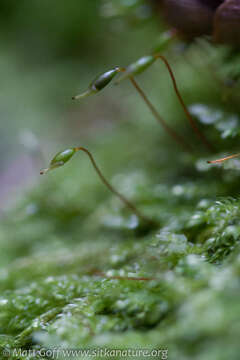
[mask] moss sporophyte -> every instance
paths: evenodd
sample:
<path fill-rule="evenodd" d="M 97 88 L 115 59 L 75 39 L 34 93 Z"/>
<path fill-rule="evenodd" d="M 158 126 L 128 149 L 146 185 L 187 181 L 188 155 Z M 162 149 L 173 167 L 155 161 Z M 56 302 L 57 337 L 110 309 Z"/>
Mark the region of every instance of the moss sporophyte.
<path fill-rule="evenodd" d="M 234 159 L 235 158 L 240 157 L 240 153 L 239 153 L 225 157 L 221 158 L 215 160 L 207 161 L 207 163 L 212 164 L 217 164 L 222 163 L 228 160 Z"/>
<path fill-rule="evenodd" d="M 195 121 L 192 117 L 186 105 L 180 92 L 172 69 L 167 59 L 159 53 L 159 51 L 165 49 L 176 35 L 176 31 L 168 31 L 170 32 L 163 33 L 157 48 L 149 55 L 142 57 L 135 62 L 131 64 L 126 68 L 117 66 L 97 76 L 90 84 L 86 91 L 71 98 L 75 100 L 84 98 L 97 93 L 102 90 L 120 73 L 123 75 L 114 83 L 117 84 L 125 79 L 129 79 L 134 87 L 150 110 L 155 118 L 161 125 L 169 136 L 176 142 L 186 151 L 192 153 L 192 147 L 189 143 L 183 136 L 179 134 L 165 121 L 151 102 L 145 93 L 136 81 L 135 76 L 143 72 L 151 66 L 158 59 L 164 63 L 170 75 L 174 90 L 192 129 L 207 149 L 213 151 L 214 148 L 199 129 Z M 149 219 L 138 210 L 135 205 L 116 190 L 106 179 L 103 175 L 90 152 L 85 147 L 74 147 L 58 153 L 52 160 L 48 168 L 41 171 L 42 175 L 53 169 L 63 166 L 66 162 L 70 160 L 75 153 L 81 150 L 87 154 L 94 168 L 101 180 L 110 191 L 114 194 L 132 211 L 141 219 L 145 222 L 156 224 L 150 219 Z"/>
<path fill-rule="evenodd" d="M 57 153 L 50 163 L 49 167 L 40 171 L 41 175 L 48 173 L 50 171 L 62 166 L 72 158 L 75 153 L 79 151 L 83 151 L 89 158 L 93 166 L 99 177 L 106 187 L 124 203 L 131 211 L 137 215 L 137 217 L 145 223 L 148 223 L 152 225 L 156 225 L 156 222 L 150 219 L 143 214 L 136 207 L 136 206 L 123 195 L 118 192 L 107 180 L 97 165 L 90 151 L 83 147 L 73 147 Z"/>
<path fill-rule="evenodd" d="M 49 167 L 40 171 L 41 176 L 42 175 L 45 174 L 49 171 L 62 166 L 68 161 L 70 160 L 76 151 L 75 148 L 70 148 L 58 153 L 55 156 L 51 161 Z"/>
<path fill-rule="evenodd" d="M 98 92 L 108 85 L 112 80 L 121 70 L 119 67 L 116 67 L 96 77 L 91 83 L 88 88 L 85 92 L 78 95 L 72 97 L 73 100 L 76 100 L 84 98 L 90 95 L 94 94 Z"/>
<path fill-rule="evenodd" d="M 118 73 L 124 73 L 114 84 L 118 84 L 125 79 L 129 79 L 155 118 L 165 130 L 168 135 L 174 139 L 185 151 L 192 152 L 192 147 L 187 140 L 175 131 L 163 118 L 136 81 L 134 77 L 147 69 L 158 59 L 164 63 L 170 75 L 173 84 L 174 90 L 182 107 L 191 127 L 200 140 L 208 150 L 213 151 L 214 148 L 199 129 L 195 121 L 192 117 L 186 106 L 179 90 L 177 84 L 174 74 L 170 65 L 166 58 L 162 55 L 158 53 L 153 54 L 142 57 L 135 62 L 131 64 L 126 68 L 121 67 L 117 67 L 102 74 L 93 80 L 86 91 L 83 93 L 72 97 L 75 100 L 84 98 L 100 91 L 108 85 Z"/>

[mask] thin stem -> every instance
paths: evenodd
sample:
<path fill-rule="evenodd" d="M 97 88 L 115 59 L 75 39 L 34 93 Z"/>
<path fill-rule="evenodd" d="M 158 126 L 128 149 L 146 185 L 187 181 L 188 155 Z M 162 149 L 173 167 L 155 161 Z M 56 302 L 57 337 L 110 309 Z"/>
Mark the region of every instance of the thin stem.
<path fill-rule="evenodd" d="M 143 99 L 146 104 L 156 119 L 162 126 L 169 135 L 186 150 L 186 151 L 191 152 L 192 150 L 191 146 L 187 143 L 183 137 L 176 133 L 176 131 L 170 127 L 160 115 L 154 106 L 140 87 L 136 81 L 132 76 L 129 76 L 130 81 Z"/>
<path fill-rule="evenodd" d="M 109 276 L 104 273 L 100 271 L 96 271 L 95 270 L 94 275 L 107 278 L 108 279 L 125 280 L 142 281 L 147 281 L 156 280 L 156 278 L 152 277 L 136 277 L 120 276 Z"/>
<path fill-rule="evenodd" d="M 224 161 L 239 157 L 240 155 L 240 153 L 236 154 L 222 158 L 215 160 L 211 161 L 207 161 L 207 163 L 211 164 L 220 163 L 224 162 Z"/>
<path fill-rule="evenodd" d="M 186 115 L 193 130 L 202 142 L 210 151 L 214 151 L 214 147 L 210 143 L 205 136 L 199 129 L 195 121 L 192 117 L 185 104 L 178 88 L 176 80 L 170 65 L 167 60 L 163 55 L 159 54 L 154 54 L 155 58 L 162 60 L 166 66 L 170 75 L 173 85 L 175 92 L 184 111 Z"/>
<path fill-rule="evenodd" d="M 155 224 L 156 223 L 152 220 L 146 217 L 138 210 L 134 204 L 133 204 L 115 189 L 106 179 L 97 165 L 92 155 L 86 148 L 82 147 L 78 147 L 74 149 L 76 150 L 74 151 L 81 151 L 85 152 L 88 156 L 93 166 L 101 180 L 110 191 L 114 194 L 131 210 L 141 219 L 145 222 L 153 224 Z"/>

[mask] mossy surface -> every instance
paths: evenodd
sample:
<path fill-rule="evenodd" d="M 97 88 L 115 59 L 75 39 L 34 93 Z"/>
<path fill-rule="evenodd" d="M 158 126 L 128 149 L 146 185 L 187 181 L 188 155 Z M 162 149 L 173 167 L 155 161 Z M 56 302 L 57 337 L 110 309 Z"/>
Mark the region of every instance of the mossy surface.
<path fill-rule="evenodd" d="M 239 359 L 240 303 L 240 244 L 239 160 L 232 161 L 225 167 L 209 165 L 205 162 L 213 157 L 199 143 L 192 154 L 186 154 L 168 139 L 150 117 L 145 121 L 138 122 L 141 104 L 131 120 L 110 130 L 87 145 L 107 178 L 145 214 L 159 223 L 156 229 L 145 229 L 123 204 L 104 188 L 84 154 L 78 154 L 69 164 L 51 173 L 39 182 L 38 186 L 26 195 L 0 224 L 1 267 L 0 272 L 0 344 L 2 348 L 36 349 L 40 347 L 87 348 L 167 348 L 169 359 L 198 359 L 204 360 Z M 206 73 L 203 79 L 182 61 L 176 61 L 176 74 L 180 68 L 187 75 L 182 85 L 183 95 L 202 129 L 214 144 L 217 156 L 225 152 L 239 151 L 239 104 L 236 97 L 239 87 L 225 88 L 213 85 Z M 171 108 L 171 117 L 177 119 L 176 126 L 190 141 L 194 137 L 174 96 L 166 76 Z M 235 75 L 236 69 L 235 61 L 226 62 L 222 52 L 208 49 L 214 60 L 218 78 Z M 187 56 L 198 60 L 199 46 L 193 46 Z M 11 358 L 34 359 L 30 356 L 15 357 Z"/>

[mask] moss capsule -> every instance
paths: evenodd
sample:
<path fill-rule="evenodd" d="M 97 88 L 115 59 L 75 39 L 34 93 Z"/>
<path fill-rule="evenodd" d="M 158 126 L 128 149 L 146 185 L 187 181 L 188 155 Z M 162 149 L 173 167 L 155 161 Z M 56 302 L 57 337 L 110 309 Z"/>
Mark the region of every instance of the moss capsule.
<path fill-rule="evenodd" d="M 119 73 L 120 69 L 121 68 L 117 67 L 113 69 L 106 72 L 95 78 L 95 80 L 91 83 L 90 88 L 94 90 L 99 91 L 101 90 L 108 85 L 115 76 Z"/>
<path fill-rule="evenodd" d="M 120 82 L 125 79 L 139 74 L 143 72 L 155 62 L 156 58 L 152 55 L 148 55 L 139 59 L 135 62 L 129 65 L 126 69 L 124 73 L 119 79 L 116 83 L 118 84 Z"/>
<path fill-rule="evenodd" d="M 49 171 L 64 165 L 64 164 L 70 160 L 76 151 L 76 149 L 74 148 L 70 148 L 63 151 L 57 153 L 53 159 L 51 161 L 49 167 L 40 171 L 41 176 L 42 175 L 45 174 Z"/>
<path fill-rule="evenodd" d="M 56 154 L 54 158 L 51 160 L 49 168 L 41 170 L 39 174 L 45 174 L 49 171 L 58 167 L 62 166 L 68 161 L 69 161 L 76 152 L 81 151 L 85 153 L 89 158 L 94 168 L 100 179 L 107 188 L 115 195 L 133 212 L 141 219 L 145 222 L 155 226 L 157 223 L 144 215 L 137 209 L 135 205 L 131 202 L 123 195 L 118 192 L 108 181 L 104 176 L 103 174 L 97 165 L 92 155 L 86 148 L 82 147 L 77 147 L 73 148 L 70 148 Z"/>
<path fill-rule="evenodd" d="M 175 29 L 171 29 L 171 30 L 163 32 L 159 37 L 152 51 L 152 53 L 162 52 L 169 47 L 169 46 L 173 41 L 176 38 L 177 32 Z"/>
<path fill-rule="evenodd" d="M 112 80 L 121 70 L 119 67 L 115 67 L 115 68 L 108 71 L 98 76 L 93 80 L 89 86 L 89 88 L 83 93 L 73 97 L 74 100 L 84 98 L 88 96 L 98 92 L 107 86 Z"/>

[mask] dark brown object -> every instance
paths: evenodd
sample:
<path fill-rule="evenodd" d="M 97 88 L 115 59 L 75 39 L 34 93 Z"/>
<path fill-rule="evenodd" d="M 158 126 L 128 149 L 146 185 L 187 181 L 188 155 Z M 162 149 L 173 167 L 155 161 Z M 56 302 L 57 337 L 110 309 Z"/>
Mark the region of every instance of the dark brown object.
<path fill-rule="evenodd" d="M 159 7 L 160 11 L 164 16 L 166 20 L 170 25 L 178 30 L 185 38 L 190 39 L 203 35 L 212 35 L 214 42 L 219 43 L 224 43 L 232 45 L 240 46 L 240 0 L 163 0 L 155 0 L 155 1 Z"/>
<path fill-rule="evenodd" d="M 226 0 L 222 5 L 218 7 L 214 19 L 214 41 L 221 43 L 227 43 L 235 45 L 240 45 L 240 0 Z"/>

